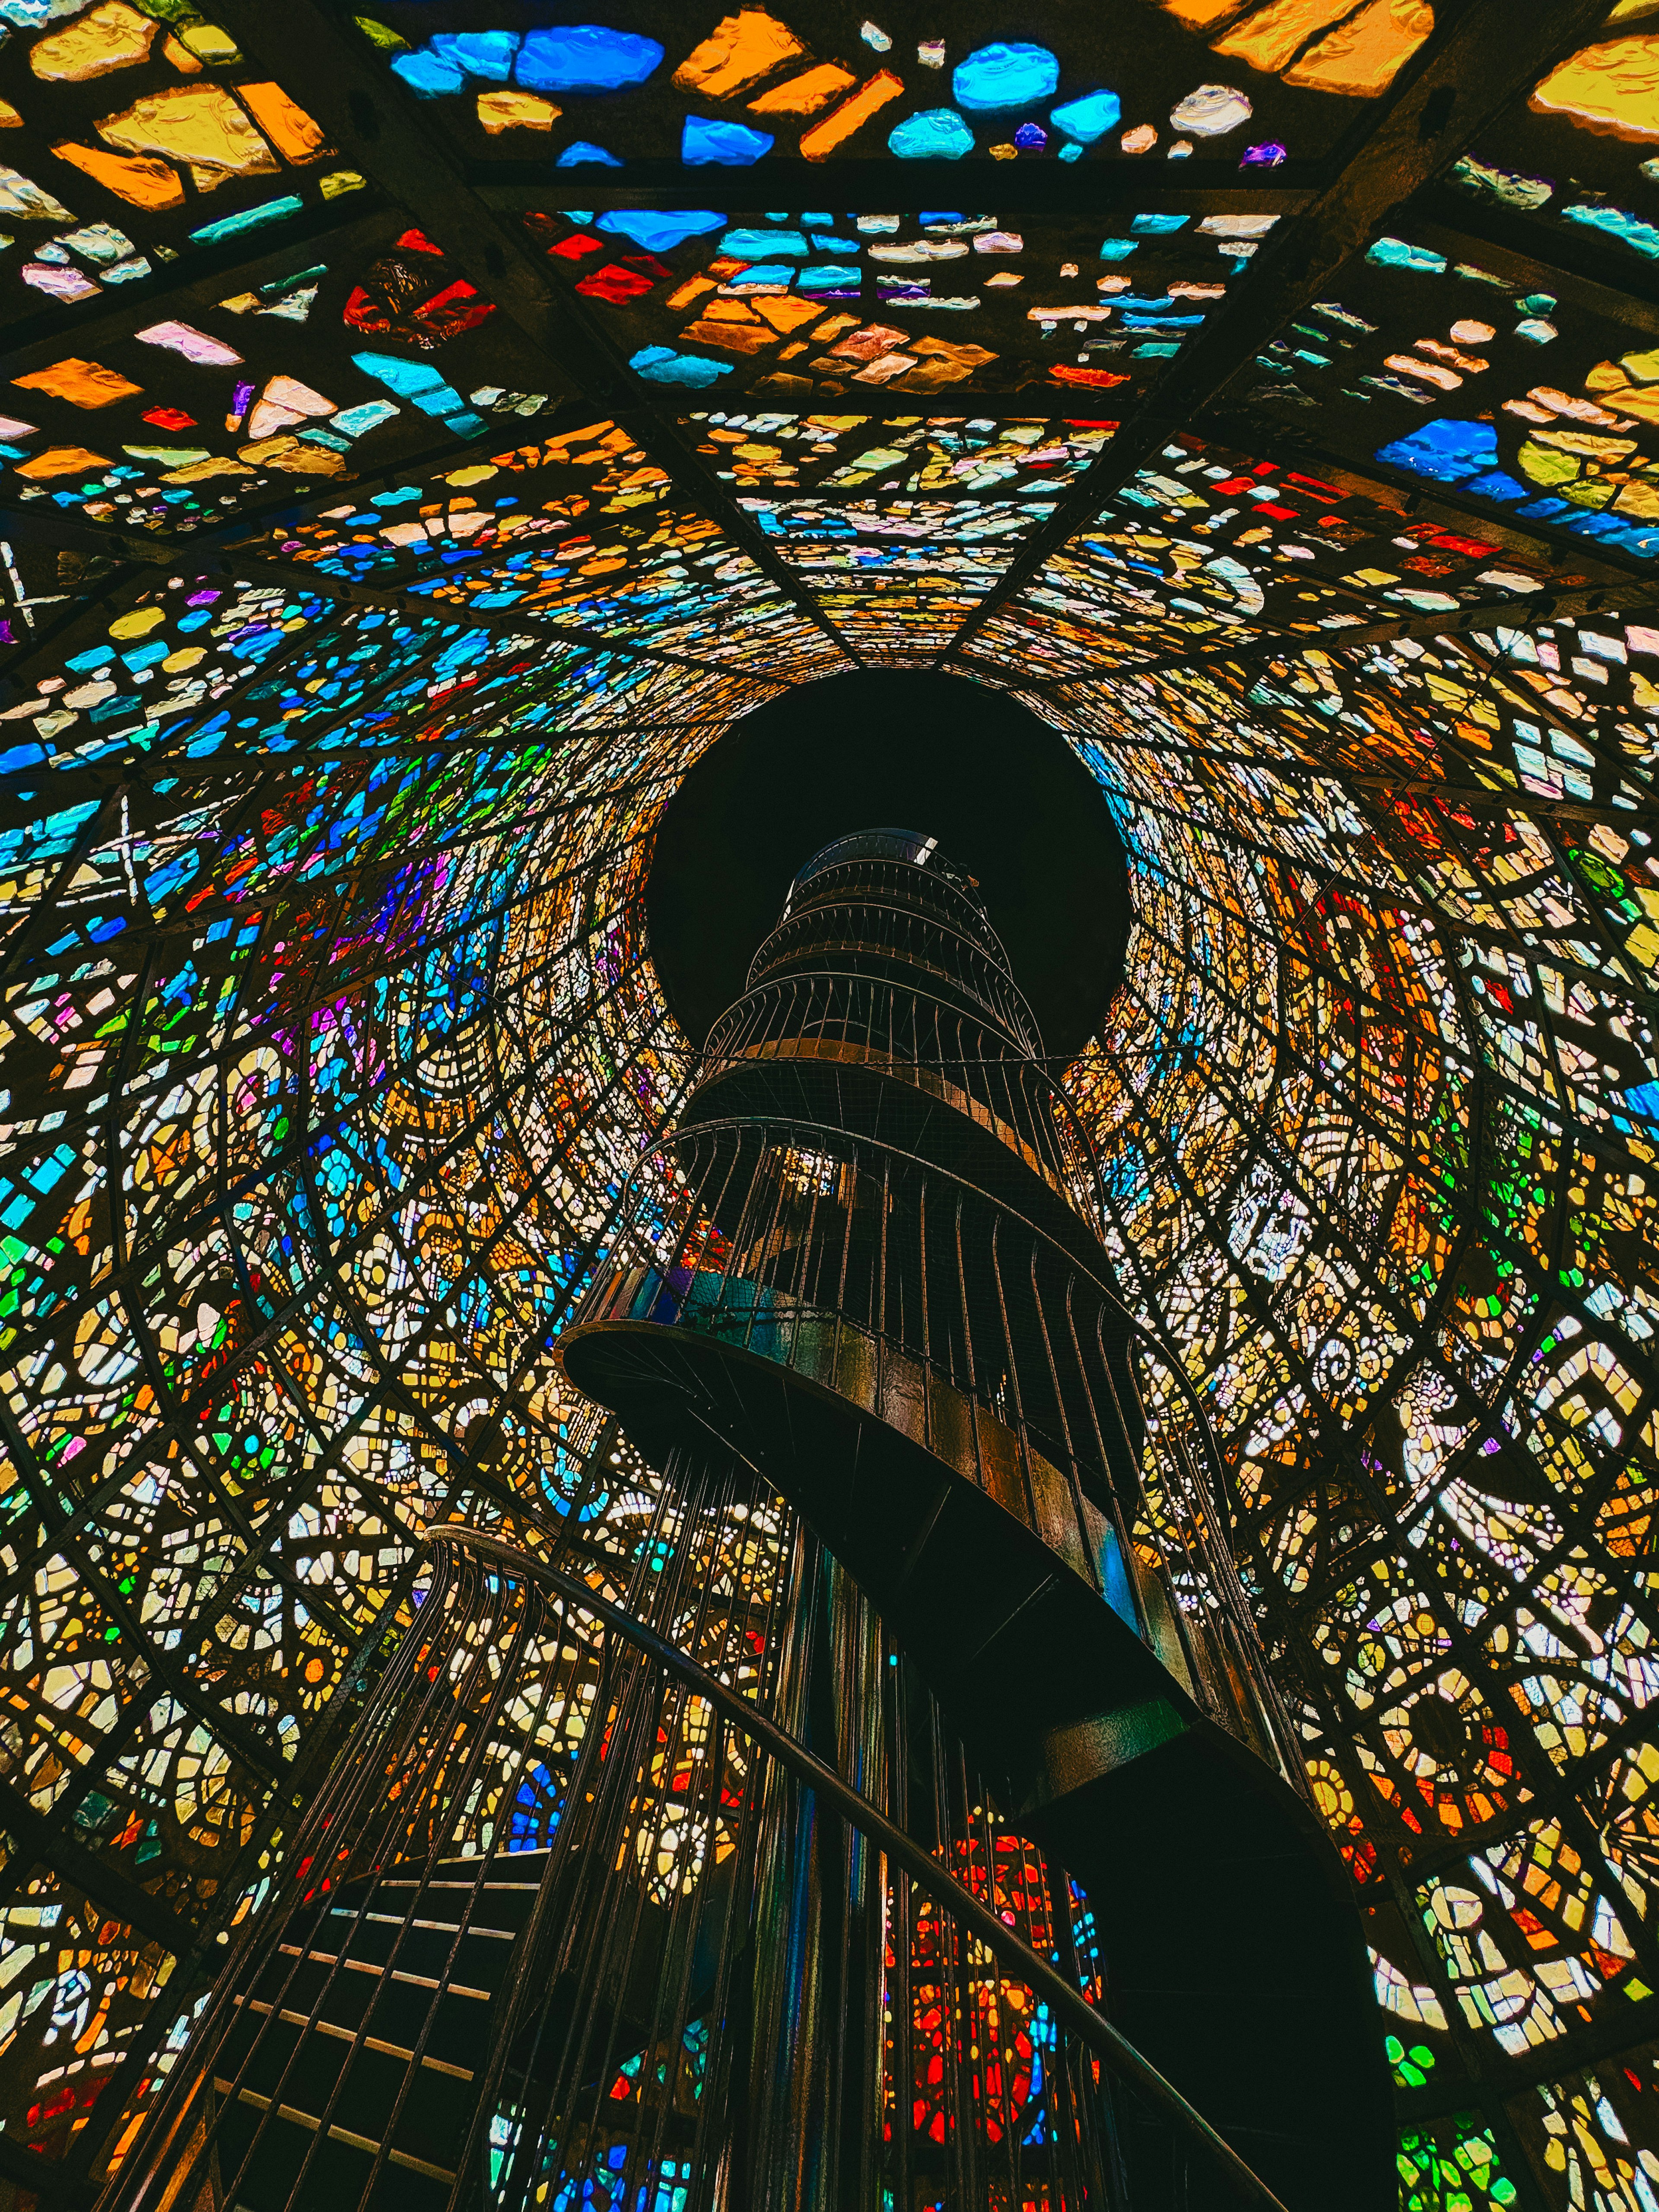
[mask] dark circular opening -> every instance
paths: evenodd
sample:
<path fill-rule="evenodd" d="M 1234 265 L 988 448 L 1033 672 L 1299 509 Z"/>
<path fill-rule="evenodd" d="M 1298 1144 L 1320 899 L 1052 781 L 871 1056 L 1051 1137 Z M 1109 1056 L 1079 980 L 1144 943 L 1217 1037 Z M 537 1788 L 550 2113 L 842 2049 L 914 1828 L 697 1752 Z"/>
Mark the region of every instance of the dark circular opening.
<path fill-rule="evenodd" d="M 884 822 L 911 824 L 937 841 L 957 872 L 971 876 L 1051 1054 L 1074 1054 L 1098 1029 L 1121 976 L 1131 914 L 1125 852 L 1103 791 L 1064 738 L 1013 698 L 967 679 L 922 672 L 863 671 L 795 688 L 733 723 L 685 775 L 659 820 L 645 894 L 648 945 L 671 1012 L 698 1047 L 718 1016 L 742 994 L 752 955 L 779 920 L 795 875 L 829 843 Z"/>

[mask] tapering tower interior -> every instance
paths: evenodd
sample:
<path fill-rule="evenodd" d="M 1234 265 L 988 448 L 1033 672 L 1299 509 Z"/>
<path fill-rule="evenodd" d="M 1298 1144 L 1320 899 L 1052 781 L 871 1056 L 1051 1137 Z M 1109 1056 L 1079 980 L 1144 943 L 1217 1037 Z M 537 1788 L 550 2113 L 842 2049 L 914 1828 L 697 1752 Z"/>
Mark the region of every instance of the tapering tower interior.
<path fill-rule="evenodd" d="M 1655 1754 L 1659 922 L 1659 12 L 1641 0 L 897 0 L 893 7 L 475 0 L 0 0 L 0 2212 L 1075 2212 L 1659 2211 L 1659 1755 Z"/>

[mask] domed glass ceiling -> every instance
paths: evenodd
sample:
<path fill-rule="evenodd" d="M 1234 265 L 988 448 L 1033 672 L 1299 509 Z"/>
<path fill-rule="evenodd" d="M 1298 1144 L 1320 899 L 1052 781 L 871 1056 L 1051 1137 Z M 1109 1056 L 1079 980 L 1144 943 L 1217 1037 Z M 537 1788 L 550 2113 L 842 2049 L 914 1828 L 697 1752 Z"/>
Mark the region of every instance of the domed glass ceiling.
<path fill-rule="evenodd" d="M 0 0 L 3 880 L 4 1654 L 0 2185 L 100 2170 L 226 1928 L 254 1906 L 295 1807 L 411 1607 L 424 1522 L 576 1511 L 623 1557 L 655 1479 L 561 1380 L 550 1351 L 612 1230 L 622 1182 L 681 1097 L 691 1055 L 662 1005 L 641 928 L 651 828 L 684 771 L 735 718 L 791 686 L 862 665 L 939 666 L 1014 692 L 1075 746 L 1109 798 L 1130 858 L 1134 924 L 1125 987 L 1066 1079 L 1105 1164 L 1110 1243 L 1126 1287 L 1181 1349 L 1235 1472 L 1241 1563 L 1369 1924 L 1398 2087 L 1405 2204 L 1652 2209 L 1659 2200 L 1656 1482 L 1659 659 L 1659 19 L 1650 0 L 1089 0 L 1005 19 L 991 7 L 627 8 L 579 27 L 539 0 L 381 0 L 372 18 L 312 0 Z"/>

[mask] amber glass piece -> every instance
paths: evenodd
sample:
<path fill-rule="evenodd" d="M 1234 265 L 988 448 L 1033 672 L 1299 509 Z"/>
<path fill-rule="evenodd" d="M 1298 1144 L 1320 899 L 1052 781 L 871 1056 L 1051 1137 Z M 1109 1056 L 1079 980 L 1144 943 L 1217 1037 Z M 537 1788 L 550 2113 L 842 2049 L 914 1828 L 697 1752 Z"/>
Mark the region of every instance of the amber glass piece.
<path fill-rule="evenodd" d="M 210 191 L 230 176 L 279 173 L 279 165 L 265 142 L 226 88 L 215 85 L 189 85 L 145 96 L 128 109 L 100 119 L 96 126 L 100 137 L 118 149 L 135 154 L 162 155 L 187 164 L 198 190 Z"/>
<path fill-rule="evenodd" d="M 183 204 L 185 196 L 183 185 L 175 171 L 161 160 L 115 155 L 66 141 L 55 144 L 52 150 L 58 157 L 74 165 L 130 204 L 157 211 Z"/>
<path fill-rule="evenodd" d="M 1215 53 L 1239 59 L 1250 67 L 1267 73 L 1276 73 L 1286 67 L 1306 42 L 1352 12 L 1352 0 L 1270 0 L 1270 4 L 1256 11 L 1212 45 Z"/>
<path fill-rule="evenodd" d="M 822 310 L 822 302 L 790 295 L 757 299 L 753 303 L 757 313 L 778 332 L 787 333 L 817 319 Z"/>
<path fill-rule="evenodd" d="M 810 69 L 748 103 L 751 112 L 762 114 L 802 114 L 813 112 L 855 82 L 855 75 L 835 64 L 823 64 Z"/>
<path fill-rule="evenodd" d="M 1559 113 L 1595 132 L 1638 142 L 1659 137 L 1659 35 L 1630 35 L 1583 49 L 1557 66 L 1533 92 L 1529 104 L 1535 112 Z"/>
<path fill-rule="evenodd" d="M 1405 62 L 1429 36 L 1435 27 L 1432 9 L 1426 0 L 1371 0 L 1371 4 L 1323 40 L 1284 75 L 1285 83 L 1358 97 L 1373 96 L 1385 90 Z"/>
<path fill-rule="evenodd" d="M 477 118 L 486 131 L 495 136 L 510 129 L 525 128 L 547 131 L 563 112 L 556 103 L 541 96 L 513 88 L 496 88 L 480 93 L 477 97 Z"/>
<path fill-rule="evenodd" d="M 850 137 L 883 107 L 904 92 L 902 80 L 884 69 L 870 78 L 852 95 L 802 137 L 799 151 L 807 159 L 822 159 Z"/>
<path fill-rule="evenodd" d="M 147 60 L 159 25 L 121 0 L 109 0 L 78 21 L 36 41 L 30 52 L 30 67 L 34 76 L 49 82 L 82 82 Z"/>
<path fill-rule="evenodd" d="M 1164 8 L 1188 28 L 1208 33 L 1243 12 L 1239 0 L 1163 0 Z"/>
<path fill-rule="evenodd" d="M 805 52 L 802 43 L 784 24 L 763 10 L 746 9 L 722 19 L 712 33 L 697 46 L 673 76 L 676 88 L 714 99 L 727 98 L 756 82 L 767 73 Z"/>
<path fill-rule="evenodd" d="M 99 409 L 139 392 L 143 388 L 101 364 L 72 356 L 11 380 L 20 388 L 41 391 L 84 409 Z"/>
<path fill-rule="evenodd" d="M 78 474 L 112 465 L 106 458 L 79 446 L 52 447 L 16 466 L 15 473 L 27 477 L 48 478 L 66 474 Z"/>
<path fill-rule="evenodd" d="M 273 81 L 242 84 L 237 88 L 239 95 L 277 151 L 295 166 L 305 166 L 335 152 L 319 125 Z"/>

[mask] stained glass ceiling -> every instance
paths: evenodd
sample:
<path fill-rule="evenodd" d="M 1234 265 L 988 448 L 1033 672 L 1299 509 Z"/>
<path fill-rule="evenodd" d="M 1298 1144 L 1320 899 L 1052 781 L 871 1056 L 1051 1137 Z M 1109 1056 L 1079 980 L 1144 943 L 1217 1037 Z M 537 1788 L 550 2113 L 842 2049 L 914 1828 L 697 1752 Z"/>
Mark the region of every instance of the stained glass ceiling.
<path fill-rule="evenodd" d="M 1370 1928 L 1401 2103 L 1402 2205 L 1650 2212 L 1659 2196 L 1654 1544 L 1659 690 L 1659 14 L 1648 0 L 1120 0 L 1027 9 L 627 8 L 580 24 L 551 3 L 0 0 L 0 836 L 6 912 L 0 1784 L 0 2182 L 68 2200 L 115 2150 L 223 1931 L 254 1905 L 289 1815 L 409 1613 L 425 1519 L 572 1513 L 623 1559 L 656 1478 L 566 1394 L 548 1352 L 613 1229 L 623 1176 L 676 1107 L 689 1059 L 657 991 L 640 903 L 653 821 L 687 764 L 750 706 L 856 665 L 937 666 L 1024 697 L 1098 775 L 1130 852 L 1137 929 L 1108 1028 L 1067 1076 L 1106 1167 L 1108 1239 L 1142 1310 L 1178 1343 L 1235 1470 L 1240 1559 Z"/>

